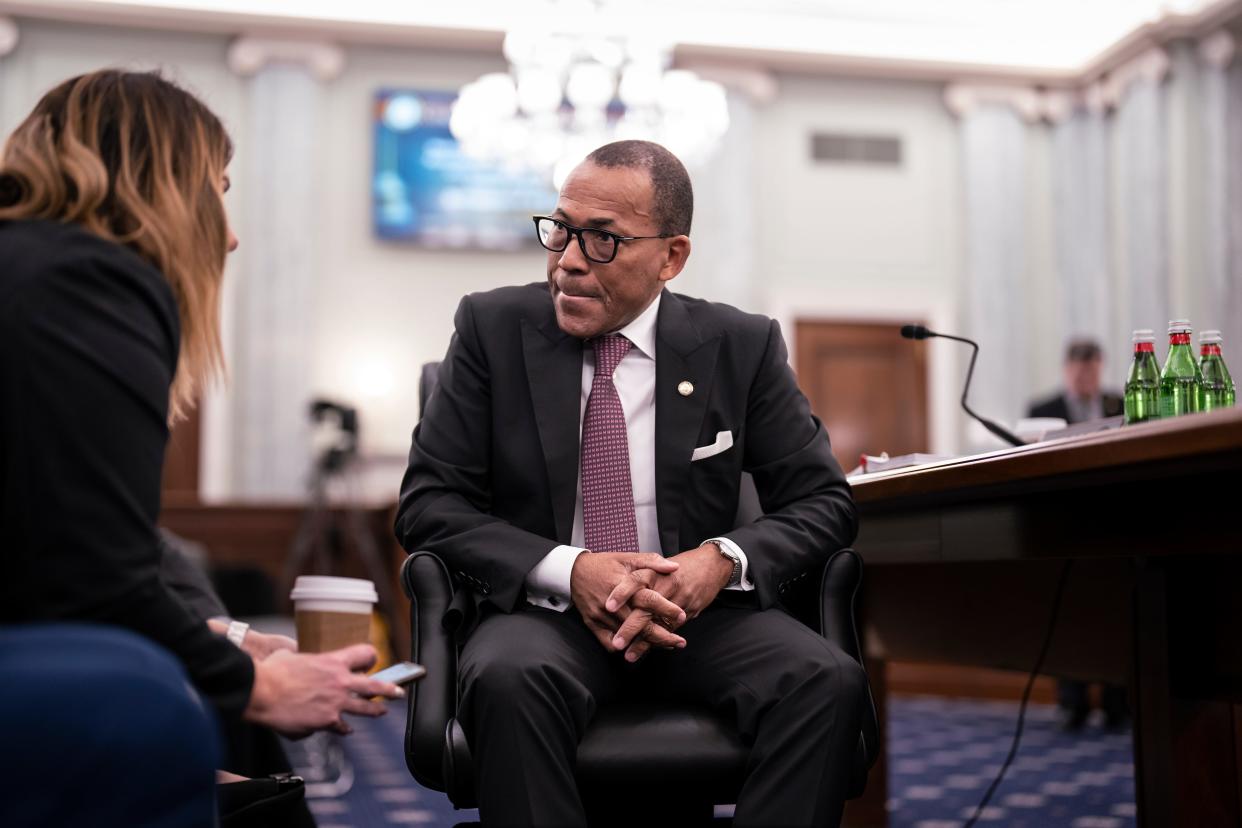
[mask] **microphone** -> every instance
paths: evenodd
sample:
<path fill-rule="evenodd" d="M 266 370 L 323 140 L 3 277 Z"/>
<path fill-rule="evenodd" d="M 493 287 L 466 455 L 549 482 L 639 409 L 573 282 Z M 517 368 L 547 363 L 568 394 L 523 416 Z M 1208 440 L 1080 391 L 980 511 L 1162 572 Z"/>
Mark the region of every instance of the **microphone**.
<path fill-rule="evenodd" d="M 908 339 L 921 340 L 933 337 L 944 338 L 969 344 L 973 350 L 961 399 L 961 405 L 967 414 L 983 425 L 991 433 L 1014 446 L 1026 445 L 1020 438 L 998 424 L 979 415 L 970 408 L 967 401 L 970 384 L 979 350 L 978 344 L 971 339 L 935 332 L 921 325 L 904 325 L 900 330 L 901 336 Z"/>

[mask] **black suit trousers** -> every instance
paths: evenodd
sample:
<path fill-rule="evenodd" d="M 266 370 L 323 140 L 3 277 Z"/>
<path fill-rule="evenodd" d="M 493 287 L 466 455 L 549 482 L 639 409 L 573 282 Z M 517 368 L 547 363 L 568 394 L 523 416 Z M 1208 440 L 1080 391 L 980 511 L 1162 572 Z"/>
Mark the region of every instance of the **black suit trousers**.
<path fill-rule="evenodd" d="M 635 666 L 625 662 L 621 654 L 605 651 L 574 610 L 562 613 L 530 606 L 485 617 L 465 645 L 462 655 L 460 716 L 475 762 L 481 817 L 484 825 L 585 825 L 587 818 L 574 778 L 576 748 L 598 707 L 621 698 L 646 698 L 702 703 L 735 725 L 751 752 L 734 819 L 734 825 L 835 826 L 840 820 L 848 774 L 857 745 L 860 718 L 866 695 L 866 678 L 860 666 L 838 648 L 780 609 L 761 610 L 714 605 L 679 629 L 688 646 L 680 651 L 652 651 Z M 659 802 L 677 794 L 666 786 L 648 792 L 618 787 L 614 794 L 619 804 L 650 797 L 652 819 L 659 822 Z"/>

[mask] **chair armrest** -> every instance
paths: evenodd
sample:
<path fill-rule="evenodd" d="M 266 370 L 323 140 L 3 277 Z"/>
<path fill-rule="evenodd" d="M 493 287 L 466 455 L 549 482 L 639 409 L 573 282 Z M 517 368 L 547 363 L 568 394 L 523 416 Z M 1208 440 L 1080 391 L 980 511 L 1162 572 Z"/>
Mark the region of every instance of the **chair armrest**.
<path fill-rule="evenodd" d="M 852 658 L 862 664 L 862 651 L 859 638 L 855 613 L 855 601 L 862 577 L 862 561 L 855 551 L 847 547 L 835 553 L 825 565 L 821 577 L 819 611 L 820 630 L 825 638 L 833 642 Z"/>
<path fill-rule="evenodd" d="M 863 567 L 862 558 L 852 549 L 846 548 L 835 553 L 824 567 L 820 592 L 820 616 L 821 630 L 824 637 L 839 647 L 865 669 L 856 616 L 856 598 L 862 581 Z M 862 718 L 858 760 L 855 769 L 855 779 L 851 781 L 852 797 L 860 794 L 865 783 L 867 769 L 873 766 L 879 754 L 880 740 L 878 717 L 871 688 L 868 681 L 866 699 Z"/>
<path fill-rule="evenodd" d="M 421 784 L 435 790 L 444 790 L 442 764 L 447 723 L 456 715 L 458 652 L 455 640 L 443 627 L 442 620 L 452 601 L 455 591 L 448 569 L 438 557 L 428 552 L 416 552 L 407 558 L 401 569 L 401 584 L 411 602 L 411 659 L 427 668 L 427 675 L 409 687 L 405 749 L 407 765 L 413 777 Z"/>

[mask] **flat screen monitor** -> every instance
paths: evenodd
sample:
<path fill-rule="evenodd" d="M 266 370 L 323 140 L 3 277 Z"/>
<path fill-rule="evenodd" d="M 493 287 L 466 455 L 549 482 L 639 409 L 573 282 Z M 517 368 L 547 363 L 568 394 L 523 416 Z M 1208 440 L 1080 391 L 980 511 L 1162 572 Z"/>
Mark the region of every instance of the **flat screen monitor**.
<path fill-rule="evenodd" d="M 555 206 L 557 196 L 548 174 L 467 157 L 449 130 L 449 118 L 456 93 L 405 89 L 383 89 L 376 93 L 373 112 L 374 158 L 372 197 L 374 234 L 381 239 L 440 248 L 509 250 L 536 244 L 531 215 L 549 213 Z"/>

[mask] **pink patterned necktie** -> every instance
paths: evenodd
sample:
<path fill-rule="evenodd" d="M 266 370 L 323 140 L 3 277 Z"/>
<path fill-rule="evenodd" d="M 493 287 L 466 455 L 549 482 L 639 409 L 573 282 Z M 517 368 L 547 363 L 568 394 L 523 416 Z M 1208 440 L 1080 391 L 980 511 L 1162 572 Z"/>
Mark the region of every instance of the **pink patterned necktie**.
<path fill-rule="evenodd" d="M 618 364 L 633 344 L 623 336 L 614 334 L 594 339 L 595 371 L 582 426 L 582 490 L 585 545 L 592 551 L 638 551 L 637 529 L 631 479 L 627 432 L 623 408 L 613 381 L 613 374 Z"/>

